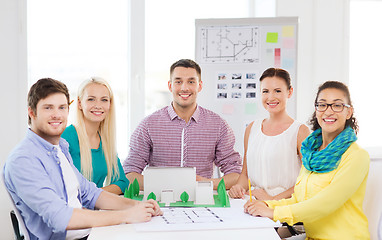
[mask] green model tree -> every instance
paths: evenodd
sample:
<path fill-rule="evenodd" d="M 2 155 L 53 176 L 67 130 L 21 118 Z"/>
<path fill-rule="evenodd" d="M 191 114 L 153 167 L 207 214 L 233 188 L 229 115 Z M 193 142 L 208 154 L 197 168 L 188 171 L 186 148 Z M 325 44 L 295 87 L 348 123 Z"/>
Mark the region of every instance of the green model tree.
<path fill-rule="evenodd" d="M 139 196 L 139 189 L 140 191 L 139 186 L 139 184 L 137 179 L 135 177 L 135 179 L 132 184 L 133 188 L 133 195 L 135 196 Z"/>
<path fill-rule="evenodd" d="M 181 201 L 186 203 L 186 201 L 187 203 L 189 199 L 189 195 L 185 190 L 181 195 L 180 197 Z"/>
<path fill-rule="evenodd" d="M 156 200 L 156 194 L 155 196 L 154 192 L 152 192 L 148 195 L 147 200 L 151 199 Z"/>

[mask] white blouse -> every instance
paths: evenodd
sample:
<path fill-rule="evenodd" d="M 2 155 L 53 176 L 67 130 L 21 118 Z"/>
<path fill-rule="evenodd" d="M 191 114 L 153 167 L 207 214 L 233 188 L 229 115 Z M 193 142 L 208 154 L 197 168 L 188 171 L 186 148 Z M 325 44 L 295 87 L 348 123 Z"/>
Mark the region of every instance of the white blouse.
<path fill-rule="evenodd" d="M 301 167 L 301 165 L 297 151 L 297 136 L 301 123 L 294 121 L 285 131 L 278 135 L 274 136 L 267 136 L 262 131 L 262 125 L 263 119 L 255 120 L 251 129 L 248 141 L 247 158 L 247 165 L 248 175 L 251 181 L 251 184 L 258 188 L 264 189 L 269 195 L 274 196 L 279 194 L 294 186 Z"/>

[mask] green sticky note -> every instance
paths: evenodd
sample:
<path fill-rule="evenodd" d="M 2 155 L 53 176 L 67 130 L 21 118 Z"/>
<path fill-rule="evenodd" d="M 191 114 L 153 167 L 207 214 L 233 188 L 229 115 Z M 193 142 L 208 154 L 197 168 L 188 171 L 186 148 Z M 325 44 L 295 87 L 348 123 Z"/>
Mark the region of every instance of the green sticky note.
<path fill-rule="evenodd" d="M 257 113 L 256 112 L 257 108 L 256 103 L 247 103 L 245 106 L 245 114 L 249 114 L 253 115 Z"/>
<path fill-rule="evenodd" d="M 269 32 L 267 33 L 266 42 L 269 43 L 277 43 L 278 41 L 278 33 L 276 32 Z"/>

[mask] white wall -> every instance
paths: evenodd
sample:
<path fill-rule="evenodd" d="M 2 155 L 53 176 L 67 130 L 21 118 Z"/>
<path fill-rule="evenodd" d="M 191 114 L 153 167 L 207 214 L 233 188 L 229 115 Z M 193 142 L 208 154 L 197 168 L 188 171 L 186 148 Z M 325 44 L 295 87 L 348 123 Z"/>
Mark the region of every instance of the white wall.
<path fill-rule="evenodd" d="M 129 136 L 131 135 L 145 115 L 145 84 L 144 80 L 145 76 L 145 31 L 142 30 L 145 28 L 145 1 L 139 0 L 130 0 L 129 3 L 129 27 L 130 25 L 129 34 L 130 43 L 129 48 L 130 57 L 129 62 L 129 75 L 131 80 L 128 86 L 128 107 L 129 105 L 128 114 L 129 121 L 128 132 Z"/>
<path fill-rule="evenodd" d="M 27 64 L 26 59 L 27 55 L 26 48 L 26 0 L 0 0 L 0 75 L 2 90 L 0 96 L 0 101 L 2 104 L 2 112 L 0 120 L 1 145 L 0 152 L 0 162 L 1 170 L 9 152 L 24 136 L 26 131 L 27 123 L 26 97 L 27 93 Z M 9 214 L 10 209 L 10 204 L 7 198 L 4 186 L 1 182 L 0 191 L 0 213 L 1 239 L 13 239 L 13 234 Z"/>
<path fill-rule="evenodd" d="M 330 80 L 339 80 L 348 83 L 348 18 L 349 0 L 278 0 L 276 6 L 276 16 L 299 16 L 299 21 L 297 83 L 298 87 L 297 98 L 297 119 L 305 123 L 310 117 L 314 110 L 313 105 L 316 92 L 319 85 L 325 81 Z"/>

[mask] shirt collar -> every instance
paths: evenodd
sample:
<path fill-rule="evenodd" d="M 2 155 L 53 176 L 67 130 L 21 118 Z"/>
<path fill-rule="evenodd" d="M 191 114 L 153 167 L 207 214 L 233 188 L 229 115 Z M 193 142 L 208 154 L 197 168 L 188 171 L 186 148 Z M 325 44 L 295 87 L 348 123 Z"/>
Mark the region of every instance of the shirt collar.
<path fill-rule="evenodd" d="M 54 147 L 55 146 L 38 135 L 30 129 L 28 129 L 27 134 L 27 138 L 31 139 L 34 142 L 36 142 L 43 146 L 46 150 L 51 151 Z M 69 144 L 62 138 L 60 138 L 59 143 L 60 148 L 65 151 L 68 150 L 69 146 Z"/>
<path fill-rule="evenodd" d="M 181 119 L 177 114 L 174 109 L 172 105 L 172 102 L 168 108 L 168 113 L 170 117 L 171 120 L 174 120 L 177 116 L 180 120 Z M 197 105 L 196 109 L 192 116 L 191 115 L 191 119 L 194 119 L 195 122 L 198 122 L 200 117 L 200 109 L 199 105 Z"/>

